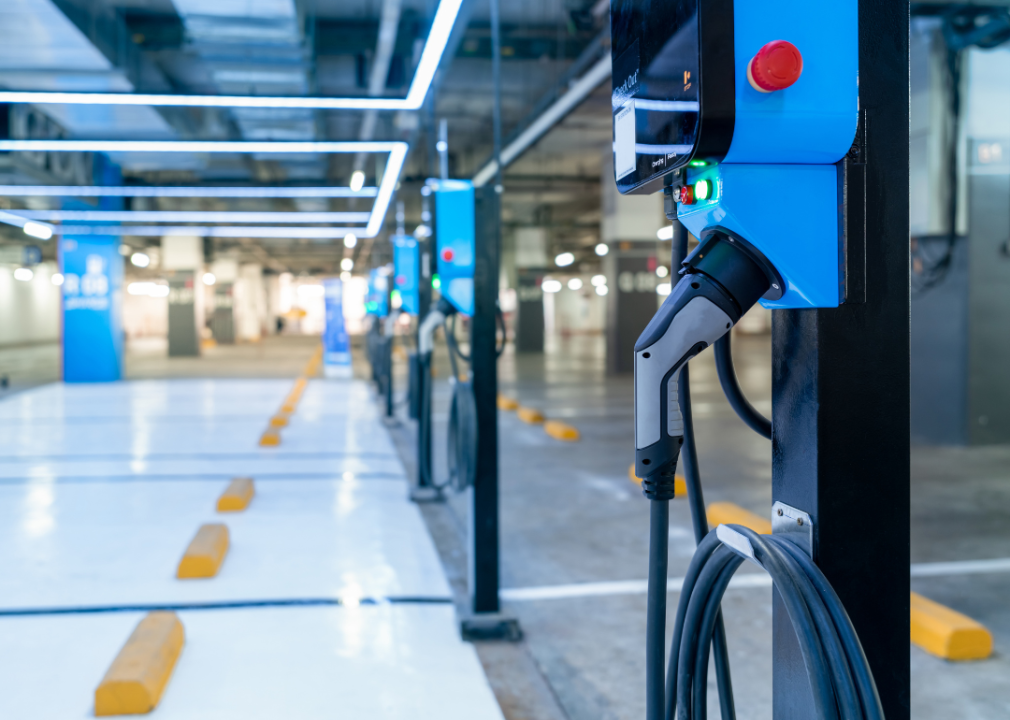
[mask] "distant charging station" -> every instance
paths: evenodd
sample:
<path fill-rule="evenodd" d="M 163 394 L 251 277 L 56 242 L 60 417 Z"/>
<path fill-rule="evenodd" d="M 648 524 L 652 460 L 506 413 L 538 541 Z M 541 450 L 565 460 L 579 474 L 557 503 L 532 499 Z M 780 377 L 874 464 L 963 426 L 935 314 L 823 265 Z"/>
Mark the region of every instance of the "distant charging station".
<path fill-rule="evenodd" d="M 457 180 L 429 180 L 435 199 L 436 212 L 437 264 L 441 295 L 453 305 L 458 312 L 471 317 L 474 313 L 474 275 L 476 259 L 475 240 L 475 194 L 472 182 Z"/>
<path fill-rule="evenodd" d="M 389 313 L 389 283 L 388 274 L 384 268 L 375 268 L 370 271 L 368 278 L 367 290 L 365 300 L 365 306 L 366 314 L 381 318 L 386 317 Z"/>
<path fill-rule="evenodd" d="M 397 236 L 392 239 L 393 249 L 393 285 L 400 298 L 400 311 L 416 317 L 420 310 L 420 259 L 419 244 L 415 237 L 408 236 Z"/>
<path fill-rule="evenodd" d="M 343 282 L 338 278 L 325 278 L 323 282 L 325 310 L 325 327 L 323 335 L 323 365 L 325 378 L 349 378 L 353 376 L 350 340 L 347 332 L 343 308 Z"/>

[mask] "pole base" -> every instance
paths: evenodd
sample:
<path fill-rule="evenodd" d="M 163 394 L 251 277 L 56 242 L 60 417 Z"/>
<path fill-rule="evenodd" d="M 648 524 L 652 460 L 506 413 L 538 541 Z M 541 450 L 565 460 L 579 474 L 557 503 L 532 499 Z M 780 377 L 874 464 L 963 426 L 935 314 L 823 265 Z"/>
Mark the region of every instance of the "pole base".
<path fill-rule="evenodd" d="M 437 489 L 433 487 L 412 487 L 408 498 L 413 502 L 418 503 L 440 503 L 445 501 L 444 495 Z"/>
<path fill-rule="evenodd" d="M 517 618 L 512 617 L 498 613 L 477 613 L 463 618 L 460 625 L 462 639 L 469 642 L 488 641 L 496 641 L 517 642 L 522 640 L 523 634 L 521 627 Z"/>

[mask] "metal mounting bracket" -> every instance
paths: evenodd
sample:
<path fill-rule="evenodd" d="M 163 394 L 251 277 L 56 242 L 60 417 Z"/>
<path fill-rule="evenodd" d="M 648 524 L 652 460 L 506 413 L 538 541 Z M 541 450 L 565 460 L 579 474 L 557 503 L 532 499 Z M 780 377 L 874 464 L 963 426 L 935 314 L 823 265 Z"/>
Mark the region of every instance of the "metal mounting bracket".
<path fill-rule="evenodd" d="M 789 534 L 793 540 L 813 558 L 813 521 L 808 513 L 777 501 L 773 505 L 771 518 L 773 534 Z"/>

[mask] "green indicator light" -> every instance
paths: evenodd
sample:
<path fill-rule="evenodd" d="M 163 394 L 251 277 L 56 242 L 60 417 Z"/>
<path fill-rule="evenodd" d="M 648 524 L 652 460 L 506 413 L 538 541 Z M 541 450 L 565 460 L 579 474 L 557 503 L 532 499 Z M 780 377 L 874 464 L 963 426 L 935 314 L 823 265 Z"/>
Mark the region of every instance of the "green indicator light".
<path fill-rule="evenodd" d="M 399 302 L 401 299 L 401 295 L 399 291 L 394 289 L 391 293 L 391 298 L 393 302 Z"/>
<path fill-rule="evenodd" d="M 704 167 L 708 165 L 708 161 L 702 160 L 694 160 L 689 163 L 689 167 Z"/>
<path fill-rule="evenodd" d="M 700 180 L 695 183 L 694 190 L 695 198 L 700 201 L 710 199 L 712 192 L 712 186 L 710 180 Z"/>
<path fill-rule="evenodd" d="M 432 277 L 432 288 L 438 290 L 441 286 L 440 278 L 438 274 L 434 274 Z"/>

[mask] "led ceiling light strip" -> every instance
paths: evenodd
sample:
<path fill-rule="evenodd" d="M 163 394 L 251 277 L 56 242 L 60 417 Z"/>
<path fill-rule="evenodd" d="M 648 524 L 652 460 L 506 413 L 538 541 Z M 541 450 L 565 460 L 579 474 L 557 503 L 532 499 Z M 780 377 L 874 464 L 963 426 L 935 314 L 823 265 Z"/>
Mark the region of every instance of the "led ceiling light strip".
<path fill-rule="evenodd" d="M 376 197 L 379 188 L 365 187 L 356 193 L 348 187 L 255 187 L 147 186 L 40 186 L 0 185 L 0 197 L 123 197 L 230 198 L 327 198 Z"/>
<path fill-rule="evenodd" d="M 160 140 L 156 141 L 126 140 L 7 139 L 0 141 L 0 151 L 57 152 L 93 152 L 116 153 L 130 152 L 145 153 L 188 153 L 307 154 L 377 153 L 391 152 L 394 148 L 407 145 L 401 142 L 377 141 L 197 141 Z"/>
<path fill-rule="evenodd" d="M 126 141 L 104 140 L 0 140 L 0 151 L 59 152 L 146 152 L 277 153 L 281 154 L 318 153 L 388 153 L 388 158 L 367 225 L 361 237 L 374 237 L 380 230 L 394 193 L 408 150 L 408 143 L 395 141 L 344 142 L 324 141 L 300 142 L 198 141 Z"/>
<path fill-rule="evenodd" d="M 0 223 L 18 227 L 26 234 L 40 239 L 47 240 L 54 234 L 54 227 L 45 223 L 35 222 L 22 215 L 0 211 Z"/>
<path fill-rule="evenodd" d="M 441 0 L 437 9 L 407 96 L 403 98 L 333 97 L 250 96 L 67 92 L 53 91 L 0 91 L 0 102 L 13 103 L 43 103 L 93 105 L 125 105 L 247 108 L 288 108 L 350 110 L 417 110 L 423 103 L 443 55 L 461 7 L 463 0 Z"/>
<path fill-rule="evenodd" d="M 286 226 L 205 226 L 185 225 L 175 226 L 153 225 L 56 225 L 53 230 L 60 235 L 78 235 L 82 236 L 99 235 L 148 237 L 175 236 L 179 235 L 188 236 L 227 238 L 323 239 L 343 239 L 347 233 L 354 233 L 360 237 L 366 236 L 360 228 L 350 227 Z"/>
<path fill-rule="evenodd" d="M 302 224 L 323 223 L 367 223 L 370 218 L 371 212 L 257 212 L 235 211 L 128 211 L 18 210 L 20 216 L 37 220 L 71 222 L 172 223 L 272 223 Z"/>

